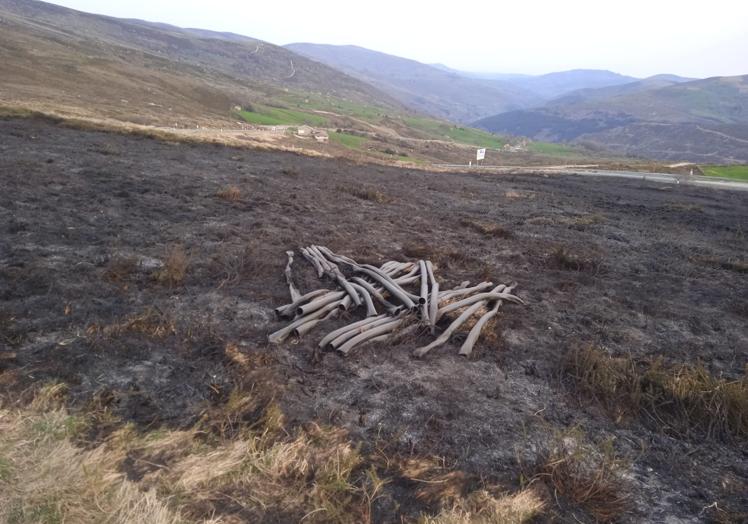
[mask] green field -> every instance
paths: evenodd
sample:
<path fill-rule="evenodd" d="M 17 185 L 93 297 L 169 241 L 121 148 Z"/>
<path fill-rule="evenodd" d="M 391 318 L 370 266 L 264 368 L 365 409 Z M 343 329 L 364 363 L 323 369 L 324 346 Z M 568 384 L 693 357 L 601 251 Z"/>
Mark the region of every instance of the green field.
<path fill-rule="evenodd" d="M 287 93 L 278 100 L 285 104 L 304 111 L 312 111 L 316 110 L 329 112 L 361 119 L 373 123 L 379 123 L 388 111 L 379 107 L 361 104 L 347 100 L 337 99 L 311 94 L 301 94 Z"/>
<path fill-rule="evenodd" d="M 345 133 L 331 132 L 329 135 L 331 141 L 352 149 L 360 149 L 362 145 L 366 138 L 355 135 Z"/>
<path fill-rule="evenodd" d="M 705 175 L 724 178 L 727 178 L 744 181 L 748 181 L 748 165 L 737 165 L 727 166 L 714 165 L 710 166 L 700 166 Z"/>
<path fill-rule="evenodd" d="M 243 110 L 237 113 L 241 118 L 250 123 L 260 125 L 297 125 L 304 124 L 318 126 L 323 126 L 328 123 L 327 119 L 322 116 L 290 109 L 264 106 L 257 106 L 254 111 Z"/>
<path fill-rule="evenodd" d="M 498 149 L 504 146 L 507 142 L 500 136 L 477 129 L 455 126 L 444 122 L 426 118 L 418 117 L 406 117 L 404 120 L 407 125 L 413 128 L 430 134 L 439 139 L 450 139 L 457 142 L 478 147 L 482 147 Z"/>
<path fill-rule="evenodd" d="M 546 155 L 563 156 L 575 154 L 576 152 L 573 148 L 561 144 L 544 142 L 531 142 L 528 146 L 528 151 Z"/>

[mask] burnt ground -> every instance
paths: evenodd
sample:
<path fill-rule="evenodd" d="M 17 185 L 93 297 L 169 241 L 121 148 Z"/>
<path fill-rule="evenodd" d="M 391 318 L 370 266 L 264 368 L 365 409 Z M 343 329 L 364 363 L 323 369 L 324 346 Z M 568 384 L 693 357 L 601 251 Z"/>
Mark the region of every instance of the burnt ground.
<path fill-rule="evenodd" d="M 734 514 L 748 512 L 748 452 L 744 441 L 681 436 L 635 419 L 615 419 L 593 399 L 580 397 L 564 380 L 560 362 L 568 350 L 593 344 L 615 355 L 662 358 L 666 364 L 703 363 L 713 375 L 732 378 L 742 375 L 748 352 L 748 277 L 740 265 L 748 250 L 748 193 L 613 179 L 519 175 L 497 176 L 422 172 L 220 146 L 168 143 L 144 138 L 70 129 L 35 120 L 0 120 L 0 386 L 5 401 L 21 403 L 35 385 L 55 380 L 69 384 L 71 409 L 105 402 L 119 418 L 145 427 L 190 425 L 209 405 L 220 401 L 239 382 L 270 375 L 289 424 L 320 421 L 341 426 L 366 445 L 382 441 L 402 452 L 441 456 L 463 471 L 517 486 L 522 466 L 556 434 L 576 428 L 595 445 L 611 441 L 617 454 L 628 462 L 625 487 L 634 497 L 627 521 L 705 521 L 716 518 L 713 504 Z M 301 341 L 269 347 L 265 336 L 283 325 L 273 318 L 273 308 L 289 301 L 283 277 L 285 250 L 319 243 L 361 261 L 411 260 L 418 255 L 435 260 L 443 289 L 464 280 L 516 281 L 527 306 L 506 306 L 494 330 L 467 360 L 456 355 L 459 342 L 442 346 L 422 361 L 411 358 L 412 341 L 393 347 L 375 344 L 355 350 L 347 359 L 331 353 L 315 355 L 314 344 L 328 329 L 320 329 Z M 190 261 L 184 281 L 175 285 L 156 282 L 153 276 L 172 245 L 183 245 Z M 303 292 L 319 285 L 302 258 L 294 267 Z M 470 220 L 500 224 L 510 235 L 489 236 L 471 225 Z M 560 247 L 579 257 L 577 266 L 558 264 L 552 254 Z M 233 202 L 215 195 L 229 184 L 241 189 L 241 198 Z M 563 521 L 590 519 L 581 512 L 560 510 L 553 518 Z M 145 328 L 111 329 L 138 316 Z M 226 345 L 237 347 L 244 368 L 236 367 Z M 383 521 L 392 516 L 385 506 L 379 513 Z"/>

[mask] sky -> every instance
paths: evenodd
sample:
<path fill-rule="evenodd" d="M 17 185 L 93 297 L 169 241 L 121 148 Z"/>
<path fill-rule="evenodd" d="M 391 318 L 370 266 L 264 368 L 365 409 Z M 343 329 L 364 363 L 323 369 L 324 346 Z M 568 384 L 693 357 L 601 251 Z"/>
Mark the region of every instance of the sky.
<path fill-rule="evenodd" d="M 440 63 L 456 69 L 479 72 L 538 74 L 571 69 L 605 69 L 638 77 L 667 73 L 696 77 L 748 74 L 748 0 L 677 1 L 665 0 L 538 0 L 490 1 L 462 0 L 457 2 L 376 0 L 367 2 L 348 0 L 285 0 L 241 1 L 219 0 L 53 0 L 58 4 L 88 12 L 174 24 L 180 26 L 234 32 L 281 45 L 296 42 L 356 45 L 428 63 Z"/>

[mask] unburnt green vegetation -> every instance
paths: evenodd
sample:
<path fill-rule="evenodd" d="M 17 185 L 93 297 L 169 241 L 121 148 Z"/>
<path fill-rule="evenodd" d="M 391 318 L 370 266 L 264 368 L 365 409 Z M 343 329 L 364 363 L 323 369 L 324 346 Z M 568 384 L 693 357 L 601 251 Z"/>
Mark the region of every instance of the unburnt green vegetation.
<path fill-rule="evenodd" d="M 528 151 L 546 155 L 559 156 L 568 156 L 576 154 L 579 154 L 579 151 L 572 147 L 566 145 L 546 142 L 536 142 L 534 141 L 529 143 L 528 147 Z"/>
<path fill-rule="evenodd" d="M 285 108 L 265 106 L 257 106 L 250 110 L 244 109 L 238 112 L 238 115 L 247 122 L 260 125 L 298 125 L 302 124 L 322 126 L 328 123 L 325 117 L 301 111 Z"/>
<path fill-rule="evenodd" d="M 506 139 L 488 132 L 472 128 L 459 126 L 442 121 L 423 117 L 407 117 L 403 119 L 408 125 L 417 130 L 428 133 L 435 138 L 446 140 L 452 140 L 459 143 L 481 147 L 493 148 L 497 149 L 503 147 L 506 143 Z"/>
<path fill-rule="evenodd" d="M 734 165 L 730 166 L 726 165 L 710 165 L 701 167 L 702 171 L 706 176 L 710 176 L 724 178 L 728 178 L 737 180 L 748 181 L 748 165 Z"/>
<path fill-rule="evenodd" d="M 362 145 L 367 139 L 364 137 L 342 132 L 330 132 L 329 135 L 331 141 L 352 149 L 360 149 Z"/>

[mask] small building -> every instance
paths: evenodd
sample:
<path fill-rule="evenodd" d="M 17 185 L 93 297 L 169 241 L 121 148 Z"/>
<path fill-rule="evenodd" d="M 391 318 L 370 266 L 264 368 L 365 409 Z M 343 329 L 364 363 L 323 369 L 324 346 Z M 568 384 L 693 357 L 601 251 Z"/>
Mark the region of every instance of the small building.
<path fill-rule="evenodd" d="M 322 130 L 318 130 L 313 132 L 313 135 L 316 141 L 320 143 L 328 143 L 329 141 L 329 136 L 327 132 Z"/>
<path fill-rule="evenodd" d="M 297 128 L 296 134 L 299 136 L 306 137 L 313 135 L 314 129 L 310 126 L 306 125 L 302 125 Z"/>

